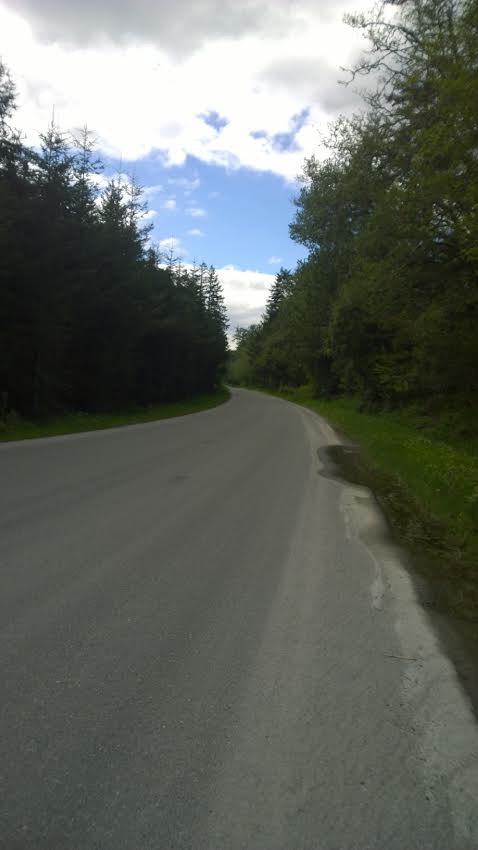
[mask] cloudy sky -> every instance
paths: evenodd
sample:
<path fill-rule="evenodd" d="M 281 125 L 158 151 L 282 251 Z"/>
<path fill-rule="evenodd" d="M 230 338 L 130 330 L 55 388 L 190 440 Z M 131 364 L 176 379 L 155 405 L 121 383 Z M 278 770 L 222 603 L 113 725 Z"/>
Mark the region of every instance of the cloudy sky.
<path fill-rule="evenodd" d="M 297 190 L 296 179 L 305 156 L 320 152 L 320 135 L 334 118 L 357 107 L 358 101 L 351 89 L 338 84 L 341 66 L 351 66 L 364 42 L 342 20 L 344 12 L 371 7 L 360 0 L 134 0 L 0 0 L 0 55 L 11 70 L 17 84 L 20 107 L 16 121 L 33 144 L 53 116 L 63 129 L 71 130 L 87 123 L 94 133 L 110 174 L 122 166 L 145 186 L 155 240 L 188 262 L 205 260 L 221 270 L 232 326 L 257 320 L 279 265 L 292 267 L 304 251 L 288 238 L 288 225 L 293 214 L 292 200 Z"/>

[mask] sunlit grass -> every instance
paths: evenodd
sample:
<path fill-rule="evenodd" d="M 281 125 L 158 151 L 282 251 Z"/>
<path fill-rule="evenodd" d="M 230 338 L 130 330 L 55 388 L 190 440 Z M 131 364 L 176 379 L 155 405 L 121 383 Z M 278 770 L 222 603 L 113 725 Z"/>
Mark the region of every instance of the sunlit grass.
<path fill-rule="evenodd" d="M 464 439 L 450 427 L 447 416 L 427 416 L 412 409 L 399 411 L 370 413 L 359 411 L 359 401 L 351 398 L 327 400 L 313 399 L 307 387 L 279 393 L 282 397 L 310 408 L 323 416 L 361 447 L 364 459 L 370 467 L 385 475 L 417 504 L 417 508 L 426 516 L 441 523 L 452 541 L 478 567 L 478 439 Z"/>

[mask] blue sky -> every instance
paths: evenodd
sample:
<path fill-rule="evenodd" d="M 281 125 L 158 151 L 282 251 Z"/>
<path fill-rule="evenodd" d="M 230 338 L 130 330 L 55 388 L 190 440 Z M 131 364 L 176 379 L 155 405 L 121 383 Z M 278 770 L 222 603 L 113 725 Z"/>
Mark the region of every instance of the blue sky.
<path fill-rule="evenodd" d="M 299 189 L 295 183 L 287 182 L 279 175 L 243 168 L 233 170 L 218 166 L 205 164 L 193 157 L 188 157 L 183 166 L 166 167 L 152 156 L 143 160 L 125 164 L 126 171 L 135 173 L 141 184 L 147 188 L 146 199 L 150 210 L 157 213 L 152 220 L 154 226 L 153 237 L 158 243 L 171 237 L 179 242 L 177 253 L 189 261 L 206 259 L 218 267 L 229 265 L 274 273 L 280 266 L 293 267 L 304 254 L 304 249 L 289 239 L 288 227 L 294 213 L 293 198 Z"/>
<path fill-rule="evenodd" d="M 165 250 L 169 244 L 185 264 L 203 260 L 216 266 L 223 284 L 232 328 L 258 320 L 279 266 L 293 267 L 306 252 L 289 239 L 288 228 L 294 214 L 292 200 L 298 190 L 297 177 L 307 156 L 324 156 L 322 140 L 331 122 L 361 105 L 352 88 L 337 84 L 345 75 L 339 68 L 353 66 L 362 48 L 361 36 L 342 21 L 344 13 L 370 7 L 361 0 L 275 0 L 274 4 L 258 0 L 139 0 L 133 4 L 109 0 L 0 0 L 0 53 L 17 83 L 19 107 L 17 121 L 29 143 L 36 144 L 54 109 L 57 122 L 67 133 L 88 123 L 109 173 L 121 165 L 145 187 L 155 241 Z"/>

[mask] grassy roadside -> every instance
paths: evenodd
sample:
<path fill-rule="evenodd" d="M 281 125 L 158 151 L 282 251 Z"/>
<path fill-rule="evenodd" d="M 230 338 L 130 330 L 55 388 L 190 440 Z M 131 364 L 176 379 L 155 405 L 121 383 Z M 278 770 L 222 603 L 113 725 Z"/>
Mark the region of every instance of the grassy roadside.
<path fill-rule="evenodd" d="M 200 395 L 193 398 L 178 402 L 161 404 L 150 407 L 115 413 L 100 413 L 96 414 L 82 413 L 70 413 L 56 419 L 39 423 L 16 419 L 5 422 L 0 421 L 0 442 L 37 438 L 104 429 L 153 421 L 187 415 L 218 406 L 229 399 L 230 395 L 228 388 L 222 387 L 213 393 Z"/>
<path fill-rule="evenodd" d="M 327 400 L 313 399 L 307 387 L 273 394 L 307 407 L 318 413 L 359 446 L 360 450 L 356 463 L 356 471 L 364 482 L 374 490 L 398 536 L 410 546 L 428 577 L 439 578 L 447 585 L 442 588 L 448 600 L 446 607 L 468 619 L 478 619 L 478 439 L 464 438 L 454 434 L 453 422 L 449 416 L 427 416 L 412 409 L 396 412 L 362 413 L 358 401 L 350 398 Z"/>

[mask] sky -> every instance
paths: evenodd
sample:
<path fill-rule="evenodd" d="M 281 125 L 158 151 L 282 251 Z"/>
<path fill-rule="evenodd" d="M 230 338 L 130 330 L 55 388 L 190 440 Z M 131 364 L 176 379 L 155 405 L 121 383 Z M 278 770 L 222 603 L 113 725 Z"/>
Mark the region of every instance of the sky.
<path fill-rule="evenodd" d="M 347 76 L 340 68 L 353 66 L 364 44 L 361 36 L 343 22 L 343 14 L 370 8 L 363 0 L 172 0 L 113 0 L 0 0 L 0 57 L 10 69 L 17 85 L 19 106 L 16 122 L 32 145 L 53 117 L 65 132 L 87 125 L 94 134 L 108 176 L 121 169 L 132 175 L 144 186 L 153 241 L 186 263 L 205 261 L 217 267 L 224 289 L 232 330 L 258 320 L 279 267 L 293 268 L 306 251 L 288 236 L 304 158 L 324 155 L 321 139 L 332 121 L 361 107 L 353 88 L 338 84 Z"/>

